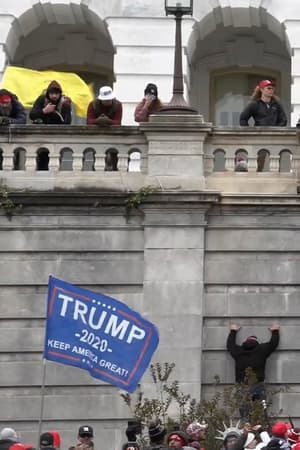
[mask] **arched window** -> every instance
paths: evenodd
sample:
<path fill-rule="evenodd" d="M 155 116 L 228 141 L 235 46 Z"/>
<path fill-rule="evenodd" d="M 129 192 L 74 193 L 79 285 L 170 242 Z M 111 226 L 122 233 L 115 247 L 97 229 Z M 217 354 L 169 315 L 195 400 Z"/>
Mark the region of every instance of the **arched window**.
<path fill-rule="evenodd" d="M 95 171 L 95 150 L 92 148 L 86 148 L 83 153 L 82 170 L 85 171 Z"/>
<path fill-rule="evenodd" d="M 24 148 L 18 147 L 20 148 L 16 148 L 13 153 L 13 170 L 25 170 L 26 156 L 26 151 Z"/>
<path fill-rule="evenodd" d="M 106 151 L 105 164 L 105 171 L 118 171 L 118 152 L 115 148 L 111 148 Z"/>
<path fill-rule="evenodd" d="M 213 154 L 214 156 L 214 162 L 213 171 L 216 172 L 220 172 L 225 171 L 225 161 L 226 163 L 225 156 L 225 151 L 222 149 L 216 149 Z"/>
<path fill-rule="evenodd" d="M 48 171 L 49 169 L 49 150 L 46 148 L 41 148 L 37 150 L 36 165 L 37 171 Z"/>
<path fill-rule="evenodd" d="M 140 172 L 141 170 L 141 152 L 137 149 L 133 149 L 129 152 L 128 163 L 128 172 Z"/>
<path fill-rule="evenodd" d="M 0 170 L 3 170 L 3 151 L 4 150 L 0 149 Z"/>
<path fill-rule="evenodd" d="M 280 152 L 279 171 L 280 172 L 291 172 L 292 168 L 292 156 L 293 158 L 291 151 L 287 149 L 285 149 Z"/>
<path fill-rule="evenodd" d="M 60 153 L 60 171 L 72 171 L 73 169 L 73 153 L 72 149 L 68 148 L 63 148 Z"/>
<path fill-rule="evenodd" d="M 262 149 L 258 151 L 257 156 L 257 172 L 266 172 L 270 171 L 270 155 L 269 151 L 265 149 Z"/>

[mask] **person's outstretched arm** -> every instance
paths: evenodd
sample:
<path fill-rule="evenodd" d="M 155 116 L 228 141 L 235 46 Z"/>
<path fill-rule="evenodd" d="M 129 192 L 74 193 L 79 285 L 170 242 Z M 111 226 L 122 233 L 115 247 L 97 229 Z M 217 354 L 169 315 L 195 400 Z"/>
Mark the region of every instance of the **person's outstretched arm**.
<path fill-rule="evenodd" d="M 237 355 L 240 349 L 240 346 L 236 344 L 236 335 L 238 331 L 239 331 L 241 327 L 239 325 L 235 324 L 231 324 L 230 327 L 230 332 L 228 336 L 226 345 L 227 349 L 230 353 L 233 358 L 235 358 Z"/>
<path fill-rule="evenodd" d="M 273 325 L 269 327 L 269 329 L 271 332 L 271 337 L 269 341 L 265 343 L 261 344 L 267 357 L 278 347 L 279 341 L 279 334 L 280 328 L 279 324 L 274 323 Z"/>

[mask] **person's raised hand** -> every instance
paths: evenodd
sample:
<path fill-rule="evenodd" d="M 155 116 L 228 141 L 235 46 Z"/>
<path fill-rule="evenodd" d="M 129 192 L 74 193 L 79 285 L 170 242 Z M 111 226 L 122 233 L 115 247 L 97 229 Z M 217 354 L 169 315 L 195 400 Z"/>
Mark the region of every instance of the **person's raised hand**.
<path fill-rule="evenodd" d="M 241 327 L 240 325 L 239 327 L 239 325 L 235 323 L 231 323 L 230 326 L 230 330 L 237 331 L 239 331 Z"/>
<path fill-rule="evenodd" d="M 279 331 L 280 329 L 280 325 L 277 323 L 273 323 L 269 328 L 270 331 Z"/>

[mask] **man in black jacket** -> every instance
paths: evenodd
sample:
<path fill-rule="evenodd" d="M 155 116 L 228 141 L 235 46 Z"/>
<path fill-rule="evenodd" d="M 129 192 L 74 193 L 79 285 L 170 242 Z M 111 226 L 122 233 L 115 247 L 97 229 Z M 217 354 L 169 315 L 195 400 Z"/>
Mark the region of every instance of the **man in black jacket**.
<path fill-rule="evenodd" d="M 62 94 L 62 87 L 57 81 L 53 80 L 47 87 L 46 93 L 40 95 L 36 100 L 29 114 L 30 119 L 35 123 L 42 124 L 66 124 L 64 125 L 71 124 L 71 99 Z"/>
<path fill-rule="evenodd" d="M 269 329 L 271 332 L 271 339 L 267 342 L 259 343 L 257 336 L 250 336 L 240 345 L 236 344 L 236 336 L 241 327 L 236 324 L 231 324 L 230 328 L 230 332 L 227 339 L 227 349 L 235 361 L 235 379 L 237 383 L 242 383 L 244 382 L 250 385 L 249 389 L 252 400 L 264 400 L 266 396 L 264 383 L 265 379 L 265 368 L 267 359 L 277 347 L 279 343 L 279 332 L 280 328 L 278 324 L 273 324 Z M 247 378 L 247 369 L 251 369 L 257 379 L 252 383 Z M 241 415 L 244 416 L 242 409 L 241 407 Z M 245 415 L 243 418 L 247 417 L 247 412 L 246 410 Z"/>

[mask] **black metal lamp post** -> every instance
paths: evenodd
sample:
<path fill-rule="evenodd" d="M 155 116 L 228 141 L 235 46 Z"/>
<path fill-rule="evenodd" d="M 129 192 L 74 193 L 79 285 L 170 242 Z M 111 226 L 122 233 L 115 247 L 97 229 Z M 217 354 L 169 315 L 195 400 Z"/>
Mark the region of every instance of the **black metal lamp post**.
<path fill-rule="evenodd" d="M 165 7 L 166 15 L 174 15 L 176 23 L 175 42 L 174 70 L 173 79 L 173 95 L 171 100 L 167 105 L 162 108 L 160 112 L 163 112 L 173 114 L 198 114 L 197 110 L 189 106 L 185 100 L 183 94 L 184 90 L 183 83 L 182 58 L 181 24 L 183 15 L 192 15 L 193 11 L 193 0 L 165 0 Z"/>

